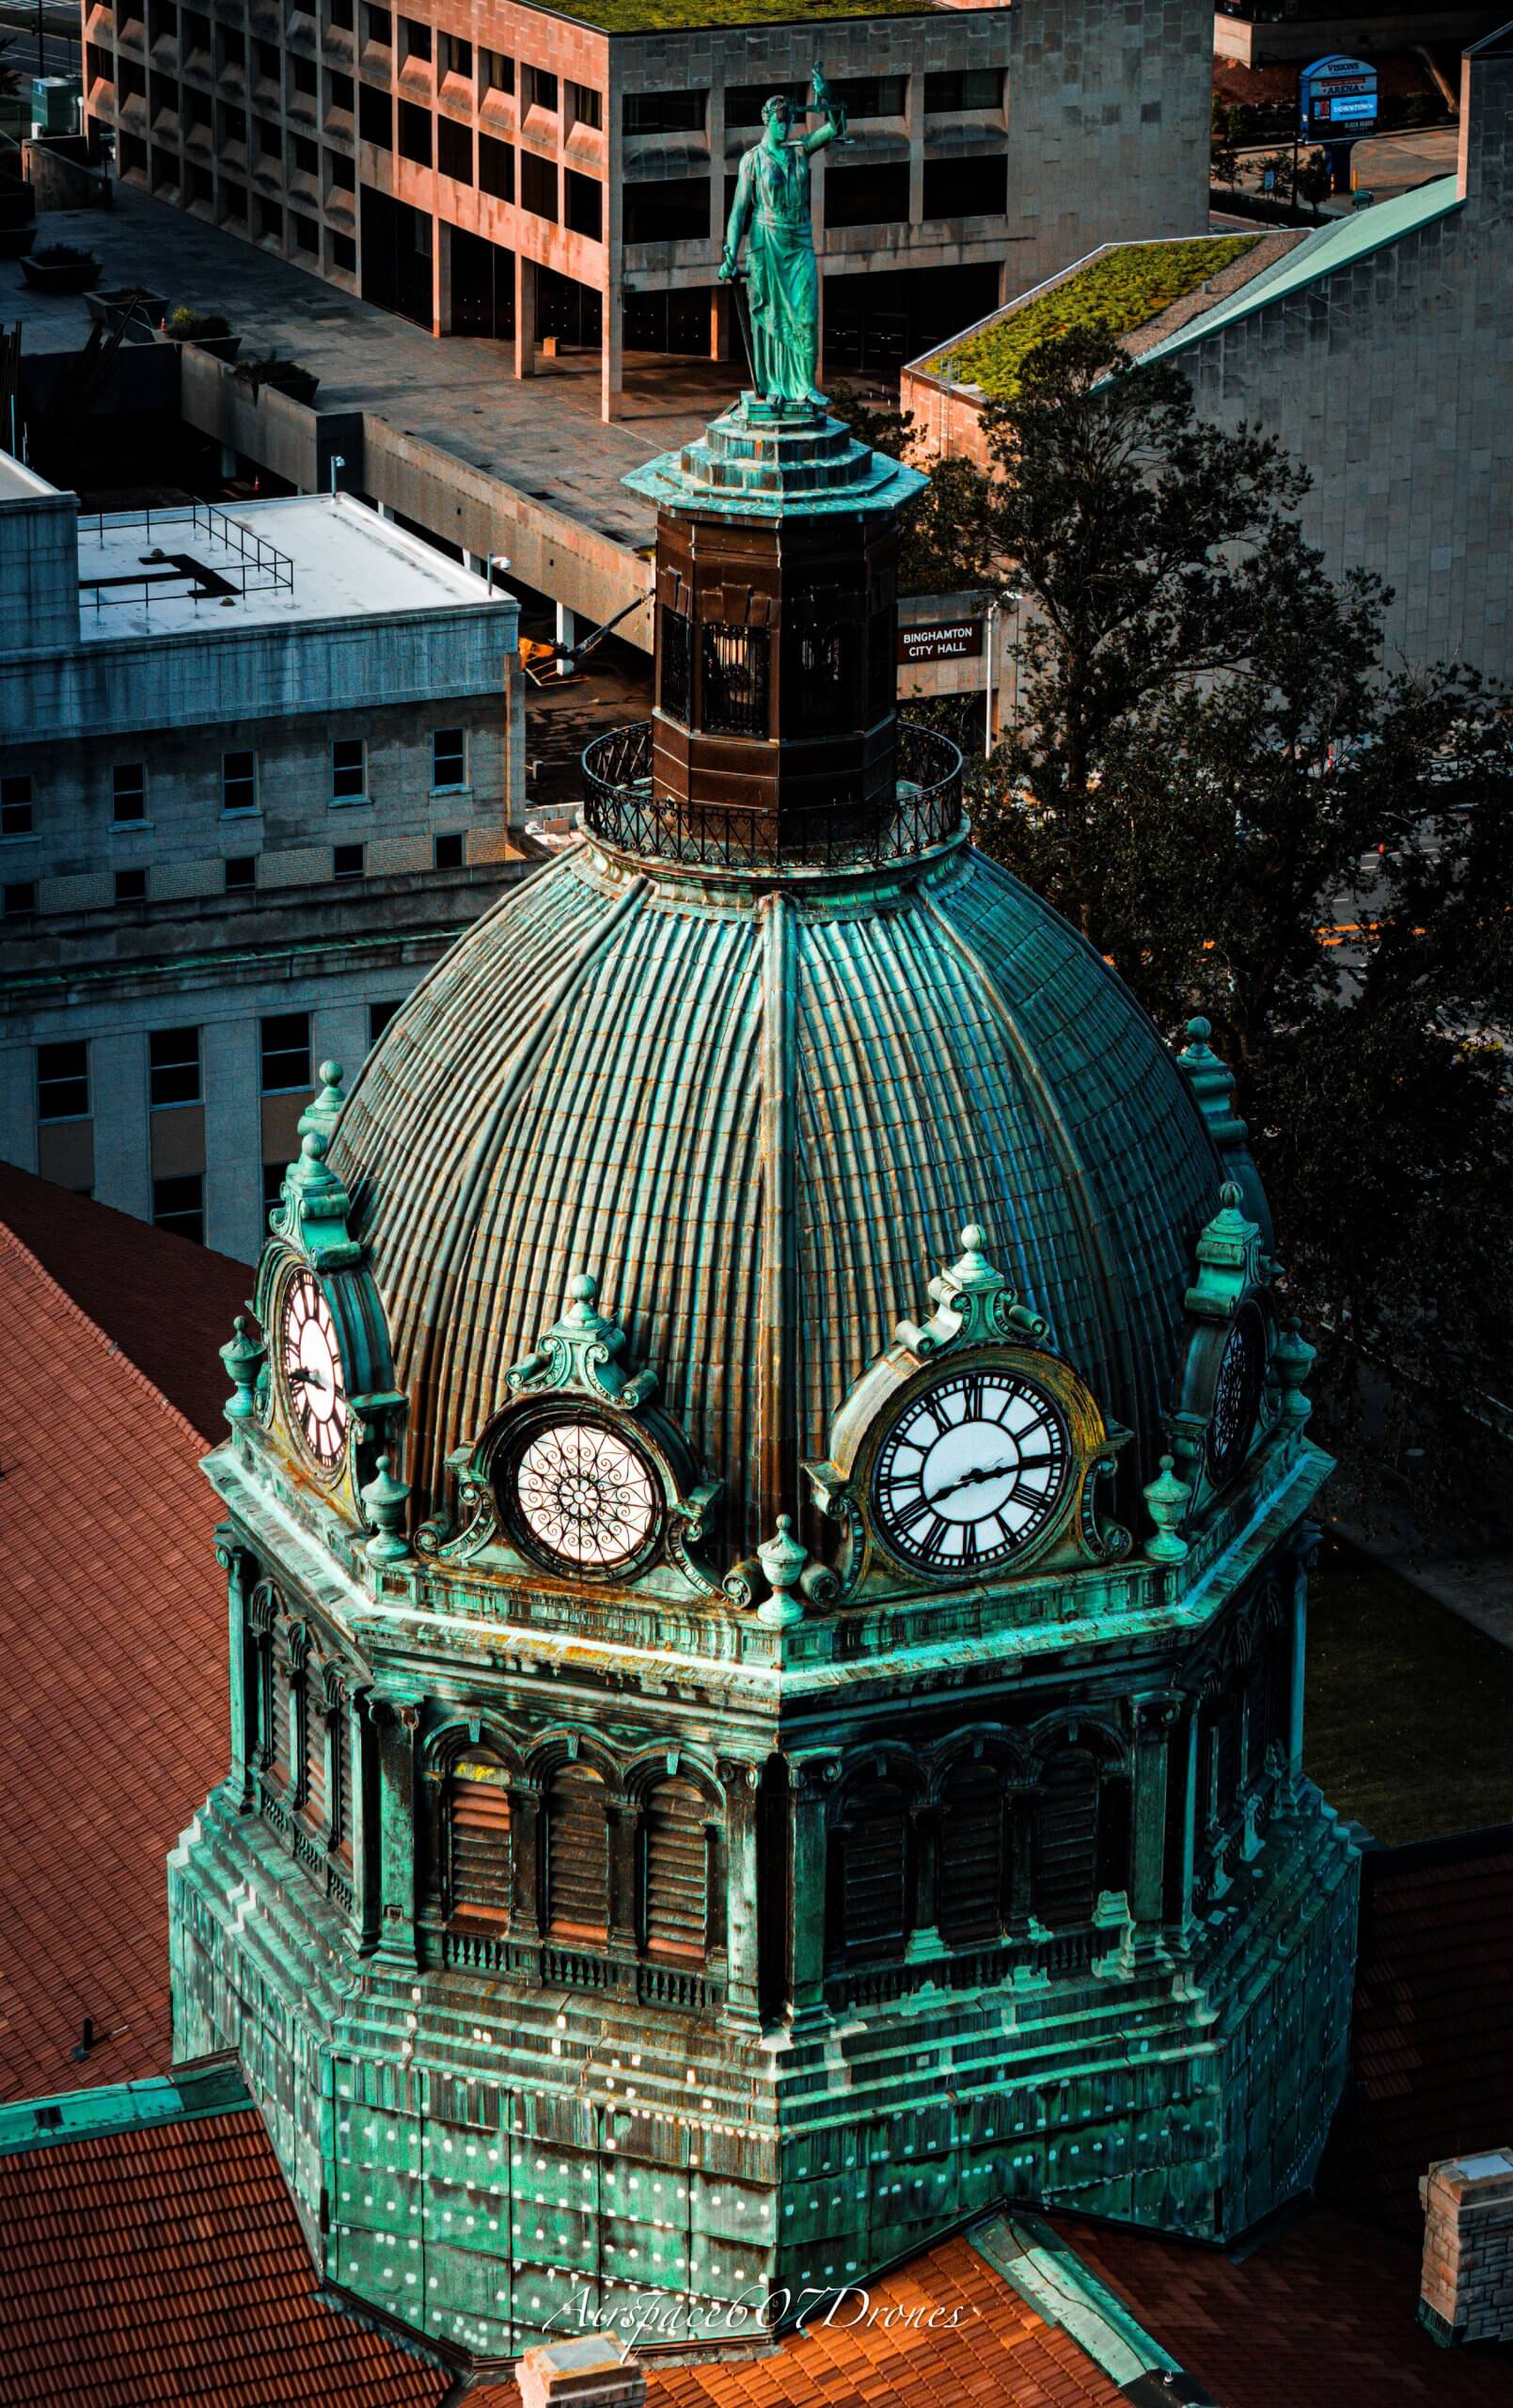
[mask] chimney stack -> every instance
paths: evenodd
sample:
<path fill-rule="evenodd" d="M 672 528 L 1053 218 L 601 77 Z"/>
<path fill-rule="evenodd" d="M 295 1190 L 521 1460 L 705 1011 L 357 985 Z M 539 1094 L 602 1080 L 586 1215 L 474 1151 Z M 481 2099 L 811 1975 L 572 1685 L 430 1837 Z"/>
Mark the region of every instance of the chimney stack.
<path fill-rule="evenodd" d="M 1513 2339 L 1513 2146 L 1436 2162 L 1418 2184 L 1426 2225 L 1418 2321 L 1444 2347 L 1472 2341 Z"/>
<path fill-rule="evenodd" d="M 634 2356 L 624 2350 L 611 2332 L 540 2346 L 525 2352 L 516 2368 L 523 2408 L 642 2408 L 647 2389 L 646 2379 Z"/>

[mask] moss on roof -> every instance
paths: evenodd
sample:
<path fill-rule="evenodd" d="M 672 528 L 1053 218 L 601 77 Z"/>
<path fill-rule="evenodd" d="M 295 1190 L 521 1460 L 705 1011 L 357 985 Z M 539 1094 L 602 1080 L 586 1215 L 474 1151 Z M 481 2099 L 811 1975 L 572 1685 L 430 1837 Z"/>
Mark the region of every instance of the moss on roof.
<path fill-rule="evenodd" d="M 935 13 L 941 0 L 563 0 L 556 7 L 551 0 L 532 0 L 549 12 L 564 15 L 611 34 L 792 23 L 797 24 L 848 19 Z"/>
<path fill-rule="evenodd" d="M 964 341 L 941 351 L 926 363 L 927 372 L 980 387 L 991 398 L 1008 399 L 1015 389 L 1022 363 L 1034 346 L 1073 328 L 1102 325 L 1116 336 L 1135 331 L 1249 251 L 1262 237 L 1248 235 L 1120 245 L 1099 255 L 1049 289 L 996 317 Z"/>

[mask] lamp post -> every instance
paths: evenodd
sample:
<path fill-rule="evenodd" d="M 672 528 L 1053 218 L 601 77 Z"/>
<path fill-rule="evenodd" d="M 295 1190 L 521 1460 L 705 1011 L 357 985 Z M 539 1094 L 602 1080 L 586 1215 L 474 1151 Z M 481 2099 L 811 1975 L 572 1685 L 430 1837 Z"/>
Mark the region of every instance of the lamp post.
<path fill-rule="evenodd" d="M 1003 589 L 993 596 L 988 606 L 986 635 L 985 757 L 990 758 L 994 744 L 993 677 L 997 622 L 1001 609 L 1006 608 L 1017 613 L 1022 595 L 1019 589 Z M 1013 717 L 1017 720 L 1017 661 L 1016 657 Z"/>
<path fill-rule="evenodd" d="M 488 561 L 487 574 L 488 589 L 492 599 L 495 591 L 494 573 L 496 568 L 502 573 L 508 572 L 511 565 L 510 555 L 490 555 Z"/>
<path fill-rule="evenodd" d="M 347 463 L 344 455 L 333 454 L 329 458 L 328 465 L 330 475 L 330 495 L 334 498 L 337 492 L 337 479 L 338 471 L 345 468 Z"/>

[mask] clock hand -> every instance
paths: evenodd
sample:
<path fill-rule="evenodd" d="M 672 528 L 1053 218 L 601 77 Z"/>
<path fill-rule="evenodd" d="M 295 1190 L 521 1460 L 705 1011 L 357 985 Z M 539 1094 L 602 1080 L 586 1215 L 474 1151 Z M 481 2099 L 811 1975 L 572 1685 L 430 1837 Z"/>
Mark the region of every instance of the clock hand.
<path fill-rule="evenodd" d="M 980 1466 L 967 1472 L 930 1495 L 927 1501 L 934 1503 L 966 1487 L 1001 1478 L 1015 1471 L 1017 1466 L 1015 1461 L 1004 1461 L 994 1465 Z"/>

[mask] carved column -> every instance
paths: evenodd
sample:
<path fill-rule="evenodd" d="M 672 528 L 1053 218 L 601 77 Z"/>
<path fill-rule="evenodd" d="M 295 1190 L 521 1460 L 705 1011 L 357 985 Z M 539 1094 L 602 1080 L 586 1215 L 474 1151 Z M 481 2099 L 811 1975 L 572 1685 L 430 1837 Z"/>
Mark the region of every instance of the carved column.
<path fill-rule="evenodd" d="M 1008 1931 L 1011 1941 L 1028 1940 L 1032 1905 L 1033 1861 L 1033 1788 L 1023 1785 L 1009 1791 L 1010 1829 L 1010 1877 Z"/>
<path fill-rule="evenodd" d="M 1182 1766 L 1183 1827 L 1176 1898 L 1171 1902 L 1173 1944 L 1183 1951 L 1190 1946 L 1195 1927 L 1193 1907 L 1199 1809 L 1198 1776 L 1200 1708 L 1198 1698 L 1190 1695 L 1182 1700 L 1180 1735 L 1175 1750 Z"/>
<path fill-rule="evenodd" d="M 1153 1948 L 1160 1942 L 1165 1918 L 1164 1884 L 1169 1760 L 1172 1735 L 1180 1718 L 1180 1700 L 1170 1692 L 1137 1695 L 1131 1702 L 1135 1746 L 1129 1877 L 1128 1880 L 1133 1945 L 1137 1948 Z"/>
<path fill-rule="evenodd" d="M 721 1759 L 717 1768 L 726 1799 L 724 1947 L 726 1957 L 726 2014 L 734 2022 L 755 2029 L 759 2020 L 758 1991 L 759 1941 L 757 1820 L 760 1769 L 756 1763 L 738 1759 Z"/>
<path fill-rule="evenodd" d="M 1298 1529 L 1292 1549 L 1292 1626 L 1291 1671 L 1287 1735 L 1287 1790 L 1290 1804 L 1297 1804 L 1303 1776 L 1302 1764 L 1307 1648 L 1307 1588 L 1309 1573 L 1317 1552 L 1320 1539 L 1318 1526 L 1306 1521 Z"/>
<path fill-rule="evenodd" d="M 228 1577 L 230 1757 L 229 1778 L 238 1810 L 245 1813 L 255 1803 L 251 1774 L 258 1745 L 259 1671 L 256 1642 L 249 1624 L 248 1600 L 259 1571 L 255 1558 L 235 1541 L 230 1525 L 222 1525 L 216 1531 L 216 1560 Z"/>
<path fill-rule="evenodd" d="M 793 1924 L 791 2022 L 794 2029 L 827 2025 L 830 2020 L 824 1995 L 827 1893 L 827 1795 L 839 1776 L 839 1760 L 827 1754 L 799 1755 L 792 1760 L 790 1899 Z"/>
<path fill-rule="evenodd" d="M 353 1922 L 358 1954 L 370 1954 L 379 1940 L 381 1896 L 379 1866 L 380 1730 L 374 1717 L 374 1701 L 370 1691 L 362 1691 L 350 1698 L 341 1710 L 350 1718 L 352 1793 L 347 1804 L 351 1840 L 354 1901 Z"/>
<path fill-rule="evenodd" d="M 940 1810 L 934 1801 L 917 1801 L 909 1811 L 913 1858 L 912 1913 L 906 1946 L 906 1962 L 913 1963 L 938 1956 L 944 1950 L 938 1925 L 938 1882 Z"/>
<path fill-rule="evenodd" d="M 386 1710 L 380 1730 L 379 1836 L 381 1918 L 377 1953 L 382 1961 L 409 1972 L 418 1965 L 417 1927 L 417 1757 L 420 1718 L 419 1701 L 391 1698 L 383 1702 Z"/>

